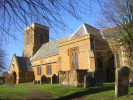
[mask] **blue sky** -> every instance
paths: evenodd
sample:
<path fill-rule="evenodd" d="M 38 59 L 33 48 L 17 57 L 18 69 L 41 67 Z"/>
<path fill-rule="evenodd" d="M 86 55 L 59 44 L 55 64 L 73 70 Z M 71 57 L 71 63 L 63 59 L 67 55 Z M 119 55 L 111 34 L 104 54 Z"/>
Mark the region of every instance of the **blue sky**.
<path fill-rule="evenodd" d="M 93 3 L 92 2 L 92 6 L 93 12 L 89 11 L 87 12 L 90 13 L 90 14 L 91 15 L 87 16 L 82 15 L 83 20 L 78 20 L 70 16 L 68 16 L 65 18 L 64 19 L 65 22 L 71 30 L 65 31 L 64 31 L 60 29 L 56 29 L 58 30 L 58 34 L 53 31 L 51 27 L 49 29 L 50 38 L 53 38 L 48 41 L 50 41 L 60 38 L 73 33 L 80 27 L 83 23 L 84 22 L 94 27 L 98 27 L 95 25 L 97 18 L 98 20 L 99 13 L 98 15 L 99 11 L 99 8 L 97 4 Z M 15 36 L 19 39 L 15 40 L 9 37 L 8 41 L 5 42 L 7 43 L 4 43 L 3 47 L 6 52 L 7 56 L 7 63 L 6 67 L 8 71 L 12 58 L 12 57 L 15 52 L 16 56 L 22 56 L 23 48 L 23 39 L 24 41 L 23 36 L 24 30 L 23 30 L 25 26 L 24 25 L 23 29 L 16 29 L 12 32 L 15 32 Z M 32 24 L 31 22 L 30 24 Z"/>

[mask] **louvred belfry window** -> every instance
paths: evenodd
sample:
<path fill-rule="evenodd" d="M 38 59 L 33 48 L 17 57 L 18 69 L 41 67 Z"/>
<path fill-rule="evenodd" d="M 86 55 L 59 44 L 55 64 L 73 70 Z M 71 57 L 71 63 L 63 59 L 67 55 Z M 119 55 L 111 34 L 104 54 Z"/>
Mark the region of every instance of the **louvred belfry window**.
<path fill-rule="evenodd" d="M 69 49 L 70 63 L 71 69 L 79 69 L 78 60 L 78 54 L 79 48 L 77 47 L 73 47 L 75 48 L 71 48 Z"/>

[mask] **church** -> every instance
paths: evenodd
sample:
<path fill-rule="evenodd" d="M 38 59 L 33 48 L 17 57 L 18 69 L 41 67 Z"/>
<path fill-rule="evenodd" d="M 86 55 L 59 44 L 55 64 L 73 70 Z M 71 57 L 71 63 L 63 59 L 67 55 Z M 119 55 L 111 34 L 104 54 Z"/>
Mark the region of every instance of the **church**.
<path fill-rule="evenodd" d="M 108 38 L 103 34 L 106 33 L 106 30 L 100 30 L 85 23 L 82 24 L 74 33 L 69 35 L 50 42 L 49 41 L 49 27 L 41 25 L 36 23 L 32 23 L 32 24 L 24 28 L 24 42 L 23 53 L 22 57 L 19 57 L 14 54 L 9 68 L 9 74 L 11 74 L 15 76 L 15 82 L 16 84 L 24 82 L 31 82 L 34 80 L 41 80 L 41 76 L 45 75 L 47 77 L 52 77 L 53 74 L 58 75 L 59 70 L 60 71 L 66 71 L 75 69 L 86 70 L 89 72 L 93 71 L 98 68 L 102 68 L 103 72 L 103 80 L 104 82 L 108 82 L 115 81 L 115 70 L 121 66 L 128 66 L 130 69 L 130 62 L 129 53 L 128 47 L 125 47 L 121 46 L 116 48 L 118 49 L 112 49 L 111 45 L 112 39 Z M 109 57 L 110 53 L 111 51 L 111 56 Z"/>

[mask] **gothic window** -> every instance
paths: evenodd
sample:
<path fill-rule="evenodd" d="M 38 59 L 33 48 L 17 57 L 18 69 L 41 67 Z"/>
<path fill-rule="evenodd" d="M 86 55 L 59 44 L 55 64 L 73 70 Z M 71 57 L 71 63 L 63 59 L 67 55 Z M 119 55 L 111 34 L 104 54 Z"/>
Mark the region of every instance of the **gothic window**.
<path fill-rule="evenodd" d="M 118 69 L 120 66 L 119 55 L 117 52 L 116 55 L 117 65 Z"/>
<path fill-rule="evenodd" d="M 38 76 L 42 75 L 41 74 L 41 67 L 38 67 L 37 71 L 38 69 Z"/>
<path fill-rule="evenodd" d="M 43 35 L 41 33 L 40 38 L 40 44 L 43 44 Z"/>
<path fill-rule="evenodd" d="M 47 75 L 52 75 L 52 70 L 51 65 L 47 65 Z"/>
<path fill-rule="evenodd" d="M 74 47 L 74 48 L 69 49 L 69 52 L 70 56 L 69 54 L 70 58 L 70 63 L 71 69 L 79 69 L 78 60 L 78 47 Z"/>
<path fill-rule="evenodd" d="M 78 69 L 78 55 L 77 51 L 75 55 L 76 59 L 76 69 Z"/>

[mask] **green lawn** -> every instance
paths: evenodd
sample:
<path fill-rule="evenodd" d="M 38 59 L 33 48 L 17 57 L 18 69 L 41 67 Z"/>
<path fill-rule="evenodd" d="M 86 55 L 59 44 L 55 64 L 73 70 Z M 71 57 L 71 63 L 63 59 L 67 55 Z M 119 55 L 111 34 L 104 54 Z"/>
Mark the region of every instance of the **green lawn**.
<path fill-rule="evenodd" d="M 27 84 L 38 87 L 41 90 L 47 91 L 51 93 L 55 98 L 64 100 L 64 99 L 68 100 L 66 99 L 71 99 L 79 97 L 82 97 L 87 100 L 89 99 L 90 100 L 113 100 L 111 99 L 115 100 L 113 99 L 122 100 L 133 100 L 133 83 L 131 83 L 130 90 L 130 94 L 132 94 L 128 97 L 123 97 L 115 98 L 115 84 L 108 83 L 104 83 L 103 86 L 104 87 L 97 87 L 85 88 L 81 87 L 67 86 L 58 86 L 58 84 L 42 84 L 44 85 L 36 84 L 35 85 L 32 83 L 27 83 Z"/>
<path fill-rule="evenodd" d="M 133 83 L 131 83 L 130 90 L 130 96 L 128 97 L 123 97 L 115 98 L 115 84 L 108 83 L 104 83 L 103 86 L 104 87 L 97 87 L 85 88 L 81 87 L 67 86 L 58 86 L 58 84 L 42 84 L 44 85 L 36 84 L 35 85 L 32 82 L 28 83 L 24 83 L 16 84 L 14 88 L 5 88 L 5 85 L 0 85 L 0 98 L 5 99 L 18 99 L 22 98 L 20 99 L 26 98 L 26 93 L 30 92 L 31 91 L 21 85 L 26 84 L 33 86 L 38 87 L 38 89 L 45 91 L 46 91 L 52 94 L 54 98 L 62 100 L 66 99 L 65 100 L 71 99 L 78 98 L 80 99 L 78 100 L 82 99 L 89 100 L 133 100 Z"/>
<path fill-rule="evenodd" d="M 15 88 L 5 88 L 5 84 L 1 85 L 0 86 L 0 99 L 21 99 L 26 98 L 26 93 L 30 92 L 31 91 L 20 84 L 17 84 L 13 87 Z"/>

